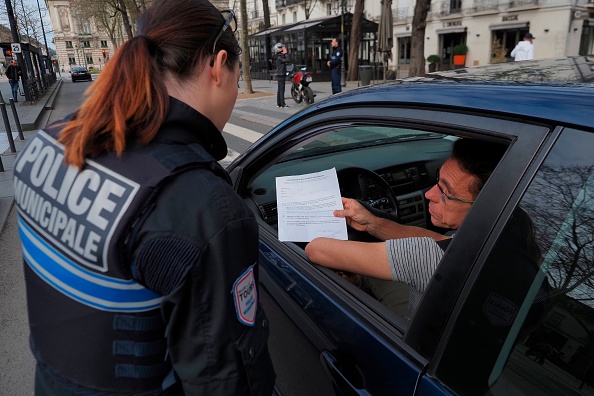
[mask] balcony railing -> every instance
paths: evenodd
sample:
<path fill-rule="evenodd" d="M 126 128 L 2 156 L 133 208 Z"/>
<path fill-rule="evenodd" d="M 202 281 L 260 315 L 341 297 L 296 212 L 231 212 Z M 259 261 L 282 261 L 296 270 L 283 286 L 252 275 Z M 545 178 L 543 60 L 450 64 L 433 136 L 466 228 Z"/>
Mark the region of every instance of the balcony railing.
<path fill-rule="evenodd" d="M 409 7 L 402 7 L 393 10 L 393 17 L 395 21 L 405 21 L 410 17 L 412 17 L 412 15 L 408 15 L 409 11 Z"/>
<path fill-rule="evenodd" d="M 294 5 L 297 5 L 303 2 L 303 0 L 275 0 L 275 4 L 276 8 L 282 8 Z"/>
<path fill-rule="evenodd" d="M 520 7 L 533 6 L 537 5 L 544 0 L 474 0 L 472 6 L 463 8 L 453 7 L 453 2 L 446 0 L 439 2 L 432 3 L 431 9 L 428 15 L 431 18 L 438 18 L 458 14 L 467 15 L 471 15 L 475 13 L 492 11 L 497 12 Z M 594 0 L 585 0 L 588 1 L 594 2 Z"/>
<path fill-rule="evenodd" d="M 474 11 L 477 12 L 487 11 L 494 10 L 498 10 L 499 6 L 499 1 L 497 0 L 475 0 L 474 3 Z"/>
<path fill-rule="evenodd" d="M 509 8 L 526 7 L 524 6 L 538 5 L 538 0 L 510 0 L 507 4 L 503 4 L 503 9 Z"/>

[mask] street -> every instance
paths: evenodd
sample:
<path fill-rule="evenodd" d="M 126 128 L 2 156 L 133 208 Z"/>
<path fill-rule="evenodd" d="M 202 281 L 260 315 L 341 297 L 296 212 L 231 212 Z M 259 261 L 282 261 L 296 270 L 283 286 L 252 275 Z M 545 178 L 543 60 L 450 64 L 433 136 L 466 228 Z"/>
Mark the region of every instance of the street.
<path fill-rule="evenodd" d="M 13 206 L 4 229 L 0 233 L 0 368 L 0 396 L 25 395 L 33 395 L 34 360 L 29 349 L 28 338 L 28 324 L 22 262 L 18 235 L 16 211 Z M 276 107 L 276 81 L 253 80 L 252 85 L 257 94 L 244 98 L 249 95 L 242 94 L 244 81 L 240 81 L 239 95 L 232 115 L 223 133 L 228 145 L 228 156 L 220 162 L 224 165 L 229 163 L 259 138 L 273 127 L 306 106 L 302 104 L 297 104 L 288 96 L 286 100 L 290 107 L 281 109 Z M 76 109 L 82 101 L 84 92 L 91 82 L 72 83 L 67 72 L 61 77 L 64 79 L 53 109 L 49 115 L 47 123 L 62 119 Z M 319 82 L 311 85 L 317 95 L 316 101 L 329 95 L 330 82 Z M 289 83 L 287 83 L 287 94 L 290 95 Z M 2 88 L 9 84 L 2 81 Z"/>

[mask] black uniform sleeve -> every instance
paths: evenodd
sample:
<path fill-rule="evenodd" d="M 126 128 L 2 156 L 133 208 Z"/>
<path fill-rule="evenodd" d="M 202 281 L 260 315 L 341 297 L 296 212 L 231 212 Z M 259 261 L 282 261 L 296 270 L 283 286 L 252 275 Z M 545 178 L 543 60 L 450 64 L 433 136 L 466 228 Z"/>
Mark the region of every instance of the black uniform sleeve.
<path fill-rule="evenodd" d="M 162 316 L 167 326 L 166 340 L 169 358 L 186 394 L 240 395 L 245 394 L 271 394 L 275 377 L 267 347 L 268 323 L 260 306 L 256 305 L 256 316 L 253 325 L 247 325 L 240 320 L 233 293 L 234 284 L 248 273 L 252 273 L 257 287 L 258 227 L 252 213 L 227 183 L 205 170 L 198 170 L 182 175 L 159 196 L 155 211 L 144 224 L 140 244 L 135 251 L 134 262 L 137 277 L 146 285 L 164 295 L 161 307 Z"/>

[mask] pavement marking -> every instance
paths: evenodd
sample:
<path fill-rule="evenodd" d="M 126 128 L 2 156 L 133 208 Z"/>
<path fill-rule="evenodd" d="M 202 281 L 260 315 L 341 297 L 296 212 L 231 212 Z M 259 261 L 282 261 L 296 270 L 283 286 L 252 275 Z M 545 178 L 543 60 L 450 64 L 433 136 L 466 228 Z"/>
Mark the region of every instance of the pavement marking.
<path fill-rule="evenodd" d="M 244 120 L 256 123 L 270 127 L 270 128 L 274 127 L 283 121 L 287 116 L 283 114 L 278 114 L 282 118 L 276 117 L 267 116 L 260 114 L 262 113 L 258 114 L 253 111 L 248 111 L 242 110 L 236 106 L 236 107 L 233 111 L 234 116 Z M 253 108 L 256 112 L 261 109 Z M 292 115 L 291 113 L 287 115 Z"/>
<path fill-rule="evenodd" d="M 225 168 L 234 160 L 241 154 L 229 148 L 228 147 L 228 152 L 226 157 L 218 162 L 223 168 Z"/>
<path fill-rule="evenodd" d="M 233 135 L 249 142 L 253 143 L 264 135 L 262 133 L 256 132 L 250 129 L 239 126 L 233 124 L 227 123 L 223 129 L 223 132 Z"/>
<path fill-rule="evenodd" d="M 10 149 L 10 145 L 8 141 L 8 137 L 7 135 L 4 131 L 0 136 L 0 155 Z M 15 141 L 20 138 L 18 132 L 12 132 L 13 140 L 14 141 Z"/>

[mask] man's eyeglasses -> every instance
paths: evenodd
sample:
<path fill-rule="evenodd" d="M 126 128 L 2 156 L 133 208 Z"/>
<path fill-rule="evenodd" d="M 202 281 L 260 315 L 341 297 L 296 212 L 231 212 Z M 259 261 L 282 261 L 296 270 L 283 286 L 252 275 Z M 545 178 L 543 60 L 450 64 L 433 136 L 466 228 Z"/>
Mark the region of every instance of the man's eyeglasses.
<path fill-rule="evenodd" d="M 474 200 L 471 200 L 453 197 L 446 194 L 445 193 L 439 184 L 439 179 L 440 181 L 439 175 L 439 171 L 438 169 L 437 176 L 437 180 L 436 185 L 440 193 L 441 199 L 444 204 L 446 203 L 446 199 L 448 200 L 466 203 L 471 203 L 471 204 L 475 202 Z"/>
<path fill-rule="evenodd" d="M 227 29 L 231 29 L 233 33 L 237 31 L 237 23 L 234 12 L 233 10 L 227 10 L 225 11 L 221 11 L 221 13 L 225 19 L 225 23 L 220 30 L 215 38 L 212 53 L 214 54 L 216 49 L 216 45 L 218 41 L 223 34 Z"/>

